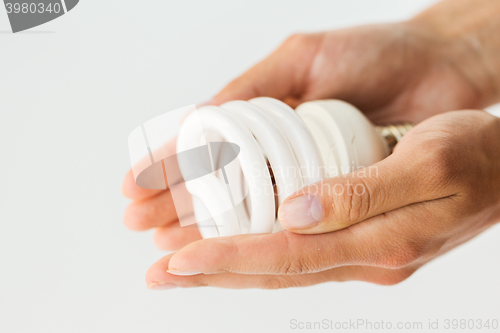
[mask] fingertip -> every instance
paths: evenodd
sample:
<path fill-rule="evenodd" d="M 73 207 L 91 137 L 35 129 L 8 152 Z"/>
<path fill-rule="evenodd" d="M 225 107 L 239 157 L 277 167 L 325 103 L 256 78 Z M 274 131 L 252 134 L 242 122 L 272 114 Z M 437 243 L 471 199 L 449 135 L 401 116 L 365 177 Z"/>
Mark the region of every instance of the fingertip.
<path fill-rule="evenodd" d="M 182 272 L 205 272 L 207 271 L 206 267 L 210 267 L 213 263 L 224 259 L 223 251 L 213 251 L 214 245 L 211 238 L 204 240 L 196 241 L 184 247 L 173 255 L 169 262 L 168 270 Z"/>
<path fill-rule="evenodd" d="M 226 102 L 237 100 L 248 100 L 256 97 L 260 97 L 262 94 L 256 83 L 254 79 L 248 72 L 237 78 L 231 82 L 221 91 L 212 99 L 212 105 L 218 106 Z"/>
<path fill-rule="evenodd" d="M 227 92 L 224 90 L 213 98 L 212 103 L 211 105 L 218 106 L 219 106 L 224 103 L 227 102 L 234 100 L 239 100 L 243 98 L 237 98 L 238 94 L 233 94 L 231 91 Z M 234 98 L 232 97 L 235 96 Z"/>
<path fill-rule="evenodd" d="M 174 251 L 178 248 L 174 248 L 172 244 L 171 237 L 170 233 L 169 233 L 167 228 L 163 228 L 161 227 L 156 229 L 154 233 L 153 238 L 155 244 L 160 250 L 169 251 Z"/>
<path fill-rule="evenodd" d="M 134 231 L 143 231 L 151 229 L 143 223 L 145 219 L 144 213 L 142 208 L 140 207 L 141 203 L 136 202 L 132 202 L 126 209 L 124 217 L 124 223 L 127 228 Z"/>
<path fill-rule="evenodd" d="M 133 186 L 136 186 L 132 170 L 129 170 L 125 175 L 121 190 L 122 190 L 122 194 L 126 197 L 130 199 L 134 198 L 133 194 L 134 190 Z"/>
<path fill-rule="evenodd" d="M 210 105 L 214 105 L 214 100 L 213 98 L 209 100 L 201 103 L 197 104 L 196 105 L 197 108 Z"/>
<path fill-rule="evenodd" d="M 275 248 L 276 244 L 272 244 L 277 234 L 262 235 L 250 234 L 206 239 L 193 242 L 179 250 L 171 259 L 169 263 L 169 270 L 173 271 L 190 272 L 202 272 L 205 274 L 215 274 L 225 272 L 233 272 L 248 269 L 256 263 L 253 261 L 267 254 Z"/>
<path fill-rule="evenodd" d="M 169 275 L 167 272 L 169 263 L 169 261 L 174 254 L 169 254 L 156 262 L 150 267 L 146 273 L 145 279 L 148 286 L 154 283 L 158 283 L 158 282 L 162 283 L 166 282 L 170 280 Z"/>
<path fill-rule="evenodd" d="M 127 198 L 134 200 L 138 200 L 150 197 L 155 195 L 164 190 L 159 190 L 145 189 L 140 187 L 136 184 L 134 176 L 132 170 L 129 170 L 125 176 L 122 186 L 122 194 Z"/>

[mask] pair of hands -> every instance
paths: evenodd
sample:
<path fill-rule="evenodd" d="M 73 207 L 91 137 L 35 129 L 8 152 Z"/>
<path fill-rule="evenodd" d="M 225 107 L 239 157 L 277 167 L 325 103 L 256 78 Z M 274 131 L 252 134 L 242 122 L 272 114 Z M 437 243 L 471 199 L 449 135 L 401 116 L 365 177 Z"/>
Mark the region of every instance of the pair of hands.
<path fill-rule="evenodd" d="M 267 96 L 281 99 L 293 107 L 305 101 L 332 98 L 344 100 L 357 106 L 375 123 L 409 122 L 420 123 L 401 140 L 391 156 L 376 164 L 378 176 L 368 177 L 360 170 L 352 174 L 325 180 L 314 187 L 343 188 L 335 194 L 330 191 L 316 191 L 313 196 L 322 210 L 320 224 L 301 229 L 290 213 L 300 207 L 307 210 L 309 206 L 297 204 L 297 198 L 311 189 L 307 188 L 287 199 L 280 209 L 280 221 L 289 230 L 269 235 L 246 235 L 202 240 L 197 227 L 180 228 L 169 190 L 147 190 L 136 187 L 131 171 L 127 174 L 123 186 L 123 193 L 133 200 L 125 213 L 125 223 L 132 231 L 156 228 L 155 242 L 161 249 L 178 251 L 161 259 L 149 269 L 146 278 L 149 289 L 164 289 L 183 287 L 210 286 L 229 288 L 280 288 L 311 285 L 329 281 L 357 280 L 389 285 L 403 281 L 424 264 L 472 238 L 500 220 L 500 119 L 478 110 L 445 112 L 451 110 L 483 108 L 494 100 L 481 83 L 487 71 L 479 62 L 473 67 L 463 66 L 464 54 L 468 54 L 468 43 L 439 36 L 406 23 L 362 27 L 315 34 L 301 34 L 290 37 L 271 55 L 232 82 L 215 97 L 211 103 L 218 105 L 230 100 Z M 356 190 L 361 185 L 364 191 Z"/>

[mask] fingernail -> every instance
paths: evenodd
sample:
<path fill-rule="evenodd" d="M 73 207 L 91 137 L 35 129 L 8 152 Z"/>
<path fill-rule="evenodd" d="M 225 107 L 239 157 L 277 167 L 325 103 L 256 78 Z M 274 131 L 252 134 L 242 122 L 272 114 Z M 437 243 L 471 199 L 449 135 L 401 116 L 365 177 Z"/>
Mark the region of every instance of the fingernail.
<path fill-rule="evenodd" d="M 175 270 L 167 270 L 167 273 L 178 276 L 191 276 L 201 274 L 203 273 L 196 271 L 183 271 L 177 270 L 173 269 Z"/>
<path fill-rule="evenodd" d="M 179 287 L 177 285 L 170 283 L 165 283 L 155 282 L 151 282 L 147 287 L 148 289 L 155 290 L 166 290 L 175 288 Z"/>
<path fill-rule="evenodd" d="M 292 229 L 305 229 L 316 225 L 323 219 L 323 210 L 320 201 L 316 196 L 307 194 L 308 195 L 302 195 L 284 202 L 279 209 L 278 216 L 284 227 Z"/>

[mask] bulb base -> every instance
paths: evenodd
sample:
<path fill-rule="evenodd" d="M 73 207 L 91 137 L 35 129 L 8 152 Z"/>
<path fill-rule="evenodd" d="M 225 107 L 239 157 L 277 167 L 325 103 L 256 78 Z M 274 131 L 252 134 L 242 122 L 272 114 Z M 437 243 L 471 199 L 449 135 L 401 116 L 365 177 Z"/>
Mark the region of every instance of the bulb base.
<path fill-rule="evenodd" d="M 411 130 L 415 125 L 408 123 L 402 124 L 397 124 L 385 126 L 379 126 L 375 128 L 383 138 L 384 138 L 388 145 L 391 153 L 392 153 L 394 149 L 397 144 L 407 132 Z"/>

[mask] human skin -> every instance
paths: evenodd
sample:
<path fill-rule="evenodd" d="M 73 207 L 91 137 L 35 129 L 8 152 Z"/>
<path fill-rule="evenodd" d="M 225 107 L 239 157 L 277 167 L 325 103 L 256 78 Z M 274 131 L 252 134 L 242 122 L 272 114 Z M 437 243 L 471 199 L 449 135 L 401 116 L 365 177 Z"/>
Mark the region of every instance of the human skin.
<path fill-rule="evenodd" d="M 293 106 L 309 100 L 332 98 L 344 100 L 357 106 L 374 122 L 379 124 L 407 121 L 419 124 L 403 138 L 391 156 L 376 164 L 378 177 L 366 177 L 362 170 L 346 176 L 328 179 L 293 195 L 280 207 L 279 218 L 286 231 L 267 235 L 246 235 L 202 240 L 197 228 L 180 228 L 169 191 L 140 190 L 135 184 L 131 173 L 127 174 L 123 187 L 124 194 L 133 200 L 125 213 L 125 224 L 134 231 L 156 228 L 155 241 L 162 249 L 178 251 L 163 258 L 152 266 L 145 277 L 151 289 L 167 289 L 174 287 L 212 286 L 230 288 L 278 288 L 313 285 L 321 282 L 358 280 L 387 285 L 402 282 L 424 264 L 472 238 L 500 220 L 500 119 L 478 110 L 500 101 L 500 36 L 500 2 L 495 0 L 447 0 L 407 22 L 367 26 L 313 34 L 293 35 L 268 57 L 232 82 L 210 102 L 217 105 L 230 100 L 267 96 L 278 98 Z M 319 221 L 306 218 L 311 202 L 321 209 Z M 358 184 L 365 191 L 355 191 Z"/>

